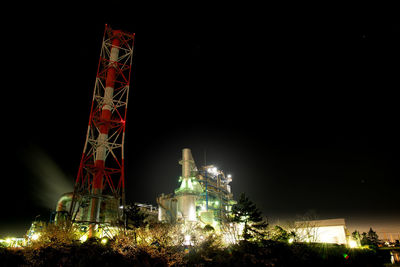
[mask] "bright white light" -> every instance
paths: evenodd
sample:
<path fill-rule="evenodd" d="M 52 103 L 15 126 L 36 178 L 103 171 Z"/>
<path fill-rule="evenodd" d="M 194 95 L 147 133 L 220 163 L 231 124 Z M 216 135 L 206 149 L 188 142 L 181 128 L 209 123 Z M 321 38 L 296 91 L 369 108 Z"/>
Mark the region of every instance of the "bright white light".
<path fill-rule="evenodd" d="M 232 178 L 232 176 L 233 175 L 229 174 L 228 173 L 227 178 Z"/>
<path fill-rule="evenodd" d="M 184 240 L 184 245 L 190 245 L 191 243 L 191 236 L 190 235 L 186 235 L 184 236 L 185 242 Z"/>
<path fill-rule="evenodd" d="M 232 234 L 229 234 L 225 233 L 224 235 L 223 233 L 222 239 L 223 237 L 223 242 L 226 244 L 235 244 L 236 242 L 236 241 Z"/>
<path fill-rule="evenodd" d="M 334 244 L 348 244 L 345 234 L 345 230 L 343 225 L 334 225 L 332 226 L 318 226 L 302 228 L 297 229 L 297 234 L 300 239 L 305 242 L 327 243 Z"/>
<path fill-rule="evenodd" d="M 31 239 L 34 240 L 38 240 L 40 236 L 40 234 L 38 233 L 36 233 L 32 235 Z"/>
<path fill-rule="evenodd" d="M 289 244 L 293 243 L 294 239 L 292 238 L 291 237 L 288 241 L 288 243 L 291 243 Z"/>
<path fill-rule="evenodd" d="M 88 237 L 87 235 L 84 235 L 80 237 L 80 241 L 83 242 L 87 241 Z"/>
<path fill-rule="evenodd" d="M 122 205 L 118 208 L 123 209 L 123 205 Z"/>
<path fill-rule="evenodd" d="M 105 245 L 107 244 L 108 240 L 107 238 L 102 238 L 101 241 L 102 244 Z"/>
<path fill-rule="evenodd" d="M 327 233 L 322 233 L 321 235 L 320 233 L 319 240 L 321 242 L 326 243 L 330 243 L 332 241 L 332 237 L 331 236 L 326 234 Z"/>
<path fill-rule="evenodd" d="M 354 240 L 350 240 L 349 243 L 349 247 L 352 248 L 356 248 L 357 246 L 357 242 Z"/>
<path fill-rule="evenodd" d="M 218 174 L 218 169 L 215 167 L 211 168 L 208 168 L 207 170 L 208 172 L 213 174 L 216 175 Z"/>
<path fill-rule="evenodd" d="M 189 221 L 195 221 L 196 219 L 196 211 L 193 205 L 191 205 L 189 209 L 189 212 L 188 217 Z"/>

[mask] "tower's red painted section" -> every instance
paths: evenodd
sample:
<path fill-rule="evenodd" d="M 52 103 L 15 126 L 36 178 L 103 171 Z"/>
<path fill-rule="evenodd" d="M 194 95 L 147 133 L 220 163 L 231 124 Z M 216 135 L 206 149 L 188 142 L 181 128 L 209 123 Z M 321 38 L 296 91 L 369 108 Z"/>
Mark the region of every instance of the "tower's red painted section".
<path fill-rule="evenodd" d="M 102 204 L 105 198 L 115 198 L 118 202 L 118 206 L 124 206 L 125 191 L 124 170 L 124 142 L 129 88 L 133 53 L 134 35 L 120 30 L 114 30 L 106 25 L 104 35 L 94 90 L 86 140 L 74 189 L 74 194 L 70 211 L 72 220 L 76 222 L 88 223 L 92 228 L 101 223 L 115 223 L 112 219 L 108 222 L 106 217 L 100 216 Z M 89 203 L 90 207 L 85 209 L 84 201 Z"/>

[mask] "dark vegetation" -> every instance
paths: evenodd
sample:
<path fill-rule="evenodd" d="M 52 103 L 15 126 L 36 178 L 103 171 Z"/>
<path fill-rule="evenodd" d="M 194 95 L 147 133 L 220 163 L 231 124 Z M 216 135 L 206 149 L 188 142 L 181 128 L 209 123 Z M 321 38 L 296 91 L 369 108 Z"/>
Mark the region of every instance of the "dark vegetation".
<path fill-rule="evenodd" d="M 375 245 L 378 240 L 375 232 L 371 229 L 369 233 L 361 234 L 355 232 L 352 236 L 359 236 L 361 241 L 372 248 L 366 249 L 351 249 L 344 246 L 310 243 L 289 243 L 288 239 L 293 237 L 293 232 L 289 232 L 280 226 L 268 227 L 257 207 L 244 194 L 239 197 L 238 203 L 233 209 L 233 217 L 225 219 L 227 227 L 222 227 L 222 231 L 226 229 L 231 230 L 236 244 L 225 244 L 222 235 L 216 233 L 212 226 L 207 226 L 202 228 L 194 224 L 190 230 L 192 242 L 190 246 L 184 245 L 185 236 L 189 232 L 183 233 L 181 226 L 155 222 L 151 223 L 143 223 L 145 218 L 136 206 L 129 210 L 127 216 L 130 220 L 126 231 L 105 242 L 95 238 L 90 239 L 85 242 L 80 242 L 75 231 L 69 231 L 67 227 L 50 224 L 42 231 L 40 239 L 21 249 L 15 249 L 0 247 L 0 266 L 384 266 L 388 261 L 388 255 L 382 255 Z M 239 236 L 235 237 L 235 232 L 231 225 L 236 222 L 244 225 L 244 232 Z"/>
<path fill-rule="evenodd" d="M 352 233 L 352 235 L 354 239 L 360 240 L 360 244 L 363 246 L 368 246 L 371 248 L 377 249 L 379 245 L 380 241 L 378 236 L 376 232 L 371 228 L 370 228 L 368 232 L 363 232 L 361 235 L 357 230 Z"/>
<path fill-rule="evenodd" d="M 258 244 L 253 242 L 245 241 L 223 248 L 214 245 L 212 240 L 208 240 L 199 246 L 190 248 L 188 252 L 183 248 L 161 248 L 156 246 L 152 248 L 134 247 L 122 253 L 113 248 L 113 244 L 104 245 L 94 239 L 86 242 L 52 247 L 28 248 L 21 250 L 16 250 L 4 248 L 0 248 L 0 266 L 167 266 L 171 265 L 182 266 L 383 266 L 383 257 L 373 250 L 348 249 L 342 246 L 338 246 L 314 244 L 289 244 L 277 241 L 268 241 Z M 182 258 L 171 264 L 169 257 L 175 253 L 180 253 Z"/>

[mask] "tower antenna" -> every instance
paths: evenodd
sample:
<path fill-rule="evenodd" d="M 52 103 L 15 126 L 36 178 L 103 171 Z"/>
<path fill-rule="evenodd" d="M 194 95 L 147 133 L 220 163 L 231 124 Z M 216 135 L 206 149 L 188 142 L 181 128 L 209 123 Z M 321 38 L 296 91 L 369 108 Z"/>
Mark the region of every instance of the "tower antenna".
<path fill-rule="evenodd" d="M 123 220 L 125 200 L 124 145 L 126 120 L 134 41 L 134 35 L 120 30 L 115 30 L 106 24 L 103 38 L 95 83 L 91 108 L 86 138 L 74 189 L 70 210 L 71 221 L 88 227 L 89 237 L 95 236 L 96 232 L 105 227 L 118 225 Z"/>

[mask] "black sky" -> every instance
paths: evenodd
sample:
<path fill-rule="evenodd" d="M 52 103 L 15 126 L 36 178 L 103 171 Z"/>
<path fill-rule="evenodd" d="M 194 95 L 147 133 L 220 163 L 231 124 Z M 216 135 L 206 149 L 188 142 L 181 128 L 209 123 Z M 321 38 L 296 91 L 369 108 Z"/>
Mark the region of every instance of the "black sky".
<path fill-rule="evenodd" d="M 393 8 L 380 6 L 214 6 L 141 6 L 113 1 L 113 5 L 96 4 L 89 8 L 78 6 L 24 6 L 23 10 L 16 6 L 9 8 L 10 16 L 2 18 L 2 60 L 3 152 L 6 157 L 2 162 L 1 235 L 26 228 L 36 215 L 48 216 L 50 211 L 37 200 L 41 192 L 36 189 L 43 185 L 39 176 L 28 164 L 30 158 L 46 155 L 72 185 L 78 168 L 83 146 L 105 22 L 112 27 L 136 33 L 134 64 L 127 121 L 126 178 L 128 200 L 155 204 L 156 195 L 171 192 L 176 188 L 180 169 L 178 162 L 182 148 L 191 147 L 198 166 L 203 164 L 205 150 L 207 163 L 213 163 L 233 176 L 232 188 L 235 196 L 244 191 L 270 219 L 292 218 L 313 209 L 321 219 L 343 217 L 351 222 L 390 221 L 390 225 L 400 228 L 399 181 L 398 97 L 400 65 L 400 20 Z"/>

